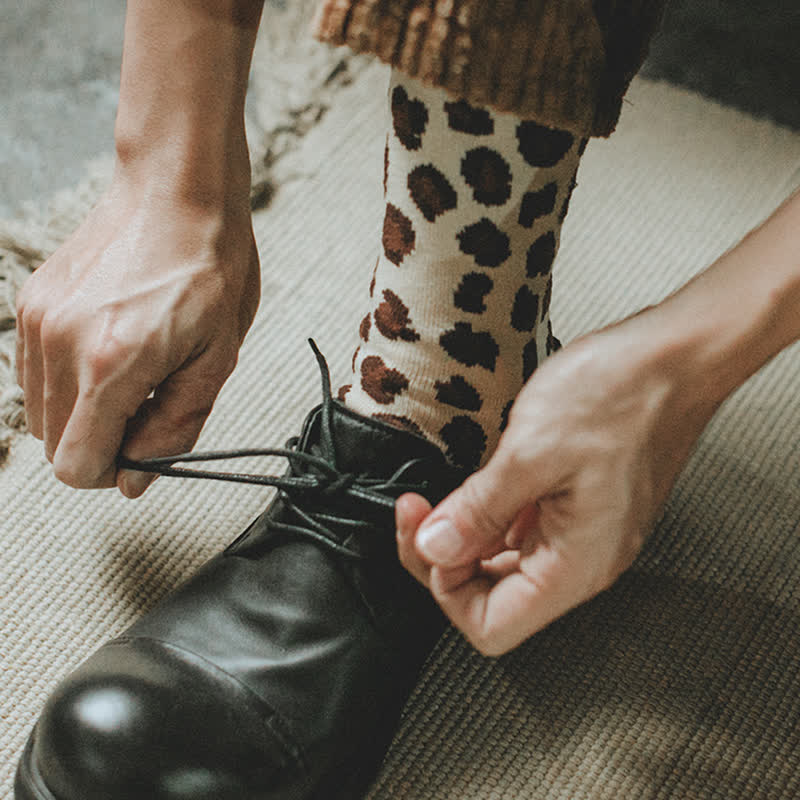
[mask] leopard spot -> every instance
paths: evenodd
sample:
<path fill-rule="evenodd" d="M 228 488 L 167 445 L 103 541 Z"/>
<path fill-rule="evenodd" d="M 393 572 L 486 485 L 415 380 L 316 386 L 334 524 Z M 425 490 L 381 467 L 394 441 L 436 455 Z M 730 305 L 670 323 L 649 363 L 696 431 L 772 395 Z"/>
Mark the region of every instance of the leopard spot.
<path fill-rule="evenodd" d="M 479 365 L 490 371 L 494 371 L 497 358 L 499 354 L 499 347 L 490 333 L 483 331 L 473 331 L 471 323 L 461 322 L 456 322 L 453 328 L 441 334 L 439 341 L 441 346 L 450 356 L 460 363 L 468 367 Z"/>
<path fill-rule="evenodd" d="M 407 183 L 409 191 L 413 200 L 422 214 L 429 222 L 433 222 L 437 217 L 449 210 L 456 208 L 457 202 L 457 194 L 445 176 L 432 165 L 428 164 L 415 167 L 408 176 Z"/>
<path fill-rule="evenodd" d="M 391 340 L 400 340 L 414 342 L 420 340 L 420 335 L 410 327 L 409 309 L 396 294 L 387 289 L 383 291 L 383 300 L 374 312 L 375 322 L 378 329 L 385 337 Z"/>
<path fill-rule="evenodd" d="M 468 151 L 462 160 L 461 167 L 461 173 L 467 183 L 473 189 L 473 196 L 476 201 L 488 206 L 496 206 L 503 205 L 509 198 L 511 194 L 511 171 L 507 162 L 496 151 L 486 147 L 480 147 Z"/>
<path fill-rule="evenodd" d="M 371 324 L 371 319 L 370 314 L 367 314 L 362 320 L 359 327 L 359 333 L 361 338 L 364 342 L 368 342 L 369 335 Z"/>
<path fill-rule="evenodd" d="M 425 130 L 429 117 L 427 107 L 418 99 L 411 100 L 403 86 L 396 86 L 392 92 L 391 109 L 395 133 L 403 146 L 410 150 L 418 150 L 421 146 L 421 137 Z"/>
<path fill-rule="evenodd" d="M 547 354 L 548 356 L 558 351 L 562 347 L 562 343 L 560 341 L 553 333 L 551 321 L 548 319 L 548 332 L 546 346 Z"/>
<path fill-rule="evenodd" d="M 577 185 L 577 181 L 574 175 L 569 184 L 565 198 L 558 216 L 559 222 L 563 223 L 568 213 L 569 207 L 573 192 Z"/>
<path fill-rule="evenodd" d="M 498 228 L 492 221 L 484 217 L 477 222 L 464 227 L 457 235 L 460 250 L 467 255 L 472 255 L 478 265 L 486 267 L 498 267 L 511 255 L 509 236 Z"/>
<path fill-rule="evenodd" d="M 477 469 L 487 444 L 487 437 L 481 425 L 471 418 L 465 415 L 457 415 L 442 427 L 439 434 L 445 445 L 445 454 L 452 463 L 459 467 L 471 470 Z"/>
<path fill-rule="evenodd" d="M 421 428 L 414 422 L 406 416 L 386 413 L 373 413 L 371 417 L 397 428 L 420 436 L 424 436 Z"/>
<path fill-rule="evenodd" d="M 352 384 L 346 384 L 341 386 L 338 390 L 337 394 L 337 398 L 340 402 L 344 402 L 348 393 L 352 389 Z"/>
<path fill-rule="evenodd" d="M 513 405 L 514 400 L 512 399 L 505 405 L 501 412 L 501 417 L 499 429 L 501 433 L 505 430 L 508 424 L 510 411 Z"/>
<path fill-rule="evenodd" d="M 516 131 L 519 151 L 527 163 L 534 167 L 551 167 L 556 165 L 573 146 L 574 138 L 572 134 L 566 131 L 546 127 L 529 120 L 519 122 Z"/>
<path fill-rule="evenodd" d="M 511 324 L 514 329 L 521 332 L 526 331 L 532 331 L 537 322 L 539 310 L 539 296 L 533 293 L 528 286 L 524 285 L 516 292 L 511 315 Z"/>
<path fill-rule="evenodd" d="M 482 400 L 477 390 L 461 376 L 455 375 L 445 382 L 435 381 L 436 397 L 437 401 L 463 410 L 478 411 L 482 408 Z"/>
<path fill-rule="evenodd" d="M 494 120 L 487 109 L 473 107 L 463 99 L 457 102 L 446 102 L 444 107 L 448 117 L 448 125 L 452 130 L 477 135 L 490 135 L 494 133 Z"/>
<path fill-rule="evenodd" d="M 555 205 L 557 190 L 557 183 L 551 182 L 541 189 L 533 192 L 528 192 L 524 195 L 521 203 L 518 221 L 520 225 L 530 229 L 536 220 L 553 212 Z"/>
<path fill-rule="evenodd" d="M 408 388 L 409 382 L 407 377 L 399 371 L 386 365 L 382 358 L 373 355 L 365 357 L 361 364 L 361 386 L 370 397 L 378 403 L 385 405 L 393 403 L 396 397 Z"/>
<path fill-rule="evenodd" d="M 384 153 L 383 176 L 383 188 L 384 198 L 387 192 L 388 180 L 389 152 L 389 148 L 388 135 L 387 133 Z"/>
<path fill-rule="evenodd" d="M 454 294 L 454 303 L 456 307 L 464 311 L 478 313 L 486 311 L 487 307 L 484 300 L 493 287 L 493 282 L 489 276 L 482 273 L 473 272 L 465 274 Z"/>
<path fill-rule="evenodd" d="M 537 343 L 535 339 L 533 339 L 527 343 L 523 349 L 523 381 L 527 381 L 538 366 L 538 358 Z"/>
<path fill-rule="evenodd" d="M 383 228 L 382 242 L 386 258 L 398 267 L 405 257 L 415 249 L 416 235 L 411 220 L 392 204 L 387 202 Z"/>
<path fill-rule="evenodd" d="M 542 302 L 542 320 L 544 320 L 550 309 L 552 294 L 552 287 L 553 281 L 552 276 L 549 276 Z"/>
<path fill-rule="evenodd" d="M 556 240 L 553 232 L 549 231 L 541 236 L 532 244 L 528 250 L 526 258 L 526 273 L 529 278 L 535 277 L 547 274 L 551 268 L 556 254 Z"/>
<path fill-rule="evenodd" d="M 371 299 L 374 295 L 374 293 L 376 282 L 377 272 L 380 260 L 380 257 L 378 257 L 374 266 L 370 283 L 369 288 L 369 296 Z"/>

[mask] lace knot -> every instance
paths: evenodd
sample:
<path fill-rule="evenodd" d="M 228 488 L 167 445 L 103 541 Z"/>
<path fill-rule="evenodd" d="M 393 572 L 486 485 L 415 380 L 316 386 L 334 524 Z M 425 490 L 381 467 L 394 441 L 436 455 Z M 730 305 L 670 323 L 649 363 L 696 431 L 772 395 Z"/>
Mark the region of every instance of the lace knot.
<path fill-rule="evenodd" d="M 346 557 L 359 559 L 364 557 L 361 552 L 346 544 L 354 541 L 352 534 L 373 531 L 375 516 L 393 513 L 395 499 L 404 491 L 424 492 L 427 488 L 426 482 L 411 478 L 420 459 L 408 461 L 397 468 L 392 475 L 382 478 L 340 470 L 334 438 L 333 407 L 327 363 L 315 344 L 310 340 L 319 365 L 322 379 L 323 403 L 320 412 L 318 440 L 310 452 L 303 451 L 300 437 L 289 438 L 284 448 L 261 448 L 182 454 L 137 461 L 122 457 L 118 461 L 118 467 L 170 476 L 221 480 L 270 486 L 278 490 L 283 510 L 279 518 L 271 521 L 271 528 L 289 535 L 309 538 Z M 175 466 L 180 463 L 234 459 L 255 456 L 281 456 L 289 462 L 289 473 L 283 476 L 203 470 Z"/>
<path fill-rule="evenodd" d="M 356 474 L 350 473 L 342 473 L 335 476 L 330 476 L 319 484 L 324 496 L 331 497 L 345 493 L 357 482 L 359 478 Z"/>

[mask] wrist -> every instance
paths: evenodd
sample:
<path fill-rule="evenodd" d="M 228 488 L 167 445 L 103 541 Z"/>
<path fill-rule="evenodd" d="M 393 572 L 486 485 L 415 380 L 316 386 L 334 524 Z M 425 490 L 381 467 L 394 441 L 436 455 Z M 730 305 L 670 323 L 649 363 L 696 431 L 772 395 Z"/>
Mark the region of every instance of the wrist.
<path fill-rule="evenodd" d="M 117 160 L 111 184 L 92 213 L 101 229 L 118 231 L 116 235 L 136 235 L 142 239 L 142 246 L 151 246 L 170 256 L 158 261 L 160 270 L 173 266 L 180 270 L 187 260 L 196 266 L 202 264 L 239 268 L 242 254 L 249 252 L 253 237 L 252 222 L 247 181 L 243 192 L 234 192 L 227 181 L 219 192 L 199 191 L 201 181 L 182 177 L 176 178 L 178 171 L 174 160 L 166 170 L 159 170 L 160 153 L 133 163 Z"/>
<path fill-rule="evenodd" d="M 244 105 L 250 63 L 261 9 L 260 0 L 195 0 L 191 3 L 163 3 L 156 0 L 130 0 L 126 19 L 119 106 L 115 128 L 117 171 L 129 184 L 146 193 L 164 193 L 193 203 L 217 207 L 235 200 L 240 203 L 249 195 L 249 164 L 244 125 Z"/>
<path fill-rule="evenodd" d="M 779 352 L 800 337 L 800 195 L 795 195 L 766 222 L 674 294 L 642 315 L 650 326 L 656 362 L 672 373 L 683 391 L 697 403 L 713 409 Z"/>
<path fill-rule="evenodd" d="M 219 213 L 249 208 L 249 198 L 251 174 L 248 149 L 243 130 L 237 134 L 212 136 L 190 130 L 175 130 L 155 138 L 143 140 L 121 134 L 116 137 L 114 183 L 139 200 L 157 199 Z"/>

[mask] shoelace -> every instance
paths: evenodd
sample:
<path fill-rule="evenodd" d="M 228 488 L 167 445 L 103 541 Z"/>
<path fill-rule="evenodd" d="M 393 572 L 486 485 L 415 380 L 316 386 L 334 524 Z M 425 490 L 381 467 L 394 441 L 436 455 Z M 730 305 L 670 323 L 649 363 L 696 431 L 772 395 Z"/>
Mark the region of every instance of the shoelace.
<path fill-rule="evenodd" d="M 314 341 L 308 339 L 320 369 L 323 395 L 320 437 L 321 456 L 296 450 L 301 438 L 292 436 L 283 448 L 255 448 L 187 453 L 144 460 L 134 460 L 122 457 L 117 461 L 120 468 L 177 477 L 219 480 L 275 487 L 290 520 L 273 520 L 270 528 L 291 535 L 309 538 L 347 558 L 362 559 L 364 555 L 343 543 L 350 533 L 372 530 L 373 526 L 358 510 L 393 512 L 396 497 L 407 491 L 424 492 L 428 487 L 426 482 L 408 480 L 407 475 L 419 462 L 417 458 L 402 465 L 387 479 L 342 471 L 338 468 L 332 422 L 333 404 L 327 363 Z M 275 456 L 287 458 L 290 473 L 283 476 L 204 470 L 175 466 L 176 464 L 262 457 Z M 354 511 L 346 516 L 312 508 L 318 504 L 329 508 L 335 501 L 337 508 L 350 506 Z"/>

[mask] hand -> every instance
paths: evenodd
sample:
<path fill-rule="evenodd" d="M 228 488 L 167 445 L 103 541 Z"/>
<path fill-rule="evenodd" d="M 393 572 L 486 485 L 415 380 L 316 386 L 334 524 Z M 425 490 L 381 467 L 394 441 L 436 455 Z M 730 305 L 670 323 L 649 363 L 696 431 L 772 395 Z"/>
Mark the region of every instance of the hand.
<path fill-rule="evenodd" d="M 399 555 L 404 566 L 429 589 L 448 617 L 482 653 L 495 656 L 511 649 L 564 613 L 612 585 L 638 554 L 695 442 L 717 406 L 699 401 L 681 376 L 680 359 L 659 346 L 659 312 L 650 310 L 608 329 L 575 341 L 540 366 L 515 400 L 507 429 L 490 461 L 434 509 L 419 495 L 401 496 L 396 507 Z"/>
<path fill-rule="evenodd" d="M 254 316 L 259 298 L 259 266 L 245 194 L 243 203 L 214 208 L 169 197 L 167 192 L 139 192 L 119 178 L 71 239 L 31 276 L 17 298 L 17 380 L 23 389 L 29 430 L 43 442 L 57 478 L 74 487 L 87 488 L 118 486 L 129 498 L 141 495 L 153 477 L 130 471 L 118 472 L 115 464 L 119 451 L 134 459 L 179 453 L 191 449 L 223 383 L 236 365 L 238 350 Z"/>

